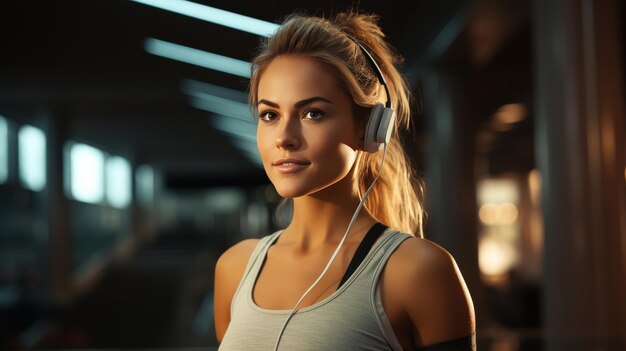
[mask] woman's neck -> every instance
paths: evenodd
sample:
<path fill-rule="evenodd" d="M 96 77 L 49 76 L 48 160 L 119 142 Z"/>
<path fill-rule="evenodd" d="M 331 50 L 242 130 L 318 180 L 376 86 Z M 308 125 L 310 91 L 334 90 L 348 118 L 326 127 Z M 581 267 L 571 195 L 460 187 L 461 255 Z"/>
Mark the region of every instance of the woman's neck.
<path fill-rule="evenodd" d="M 342 239 L 360 202 L 352 184 L 347 185 L 340 184 L 343 180 L 325 189 L 318 191 L 313 194 L 294 198 L 294 211 L 292 221 L 281 235 L 281 244 L 289 244 L 293 250 L 302 253 L 315 251 L 330 246 L 334 249 Z M 378 221 L 362 206 L 346 240 L 346 243 L 361 241 L 363 235 Z"/>

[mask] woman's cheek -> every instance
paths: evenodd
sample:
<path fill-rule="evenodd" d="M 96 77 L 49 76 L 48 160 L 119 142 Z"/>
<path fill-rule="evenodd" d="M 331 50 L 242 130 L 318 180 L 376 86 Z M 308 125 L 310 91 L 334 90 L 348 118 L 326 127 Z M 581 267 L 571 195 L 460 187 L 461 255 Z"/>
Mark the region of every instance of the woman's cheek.
<path fill-rule="evenodd" d="M 257 136 L 257 147 L 263 164 L 266 170 L 266 171 L 270 171 L 270 169 L 272 166 L 272 162 L 271 157 L 268 146 L 269 146 L 268 142 L 262 138 L 259 138 L 259 136 Z"/>

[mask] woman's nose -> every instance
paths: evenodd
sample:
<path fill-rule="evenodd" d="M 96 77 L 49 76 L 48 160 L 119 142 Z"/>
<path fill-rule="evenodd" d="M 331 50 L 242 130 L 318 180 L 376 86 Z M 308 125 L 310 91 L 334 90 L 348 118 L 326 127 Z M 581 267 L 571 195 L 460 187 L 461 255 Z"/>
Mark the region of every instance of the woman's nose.
<path fill-rule="evenodd" d="M 300 141 L 299 126 L 295 123 L 290 122 L 286 122 L 280 131 L 276 138 L 275 143 L 277 148 L 290 149 L 297 149 L 300 145 Z"/>
<path fill-rule="evenodd" d="M 277 138 L 275 143 L 277 148 L 290 149 L 295 149 L 299 146 L 299 142 L 296 137 L 295 139 L 293 136 L 288 136 L 290 135 L 283 134 Z"/>

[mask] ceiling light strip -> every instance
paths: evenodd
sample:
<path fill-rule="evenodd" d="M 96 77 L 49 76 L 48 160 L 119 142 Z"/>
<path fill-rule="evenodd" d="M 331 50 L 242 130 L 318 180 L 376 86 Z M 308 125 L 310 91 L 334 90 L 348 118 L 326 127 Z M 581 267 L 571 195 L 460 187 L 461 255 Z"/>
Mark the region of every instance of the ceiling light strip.
<path fill-rule="evenodd" d="M 163 57 L 223 72 L 247 78 L 250 78 L 250 63 L 248 62 L 204 51 L 173 43 L 152 38 L 147 38 L 144 43 L 144 47 L 146 51 L 152 54 Z"/>
<path fill-rule="evenodd" d="M 176 13 L 213 23 L 243 31 L 262 36 L 269 36 L 275 32 L 279 25 L 243 15 L 200 4 L 184 0 L 130 0 L 132 1 Z"/>

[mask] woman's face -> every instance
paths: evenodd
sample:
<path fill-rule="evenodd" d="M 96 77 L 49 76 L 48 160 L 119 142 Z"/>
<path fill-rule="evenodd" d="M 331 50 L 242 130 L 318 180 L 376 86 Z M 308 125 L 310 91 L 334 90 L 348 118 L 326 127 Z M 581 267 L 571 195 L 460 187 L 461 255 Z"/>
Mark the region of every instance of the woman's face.
<path fill-rule="evenodd" d="M 257 105 L 259 116 L 257 132 L 257 143 L 266 173 L 280 195 L 286 198 L 298 197 L 314 193 L 331 185 L 344 178 L 352 167 L 356 158 L 356 150 L 359 144 L 361 131 L 357 130 L 352 111 L 352 98 L 342 90 L 338 82 L 331 73 L 313 59 L 305 56 L 286 55 L 275 58 L 266 68 L 258 82 Z M 275 164 L 279 159 L 291 158 L 301 161 L 306 164 L 292 167 L 288 165 L 279 166 Z"/>

